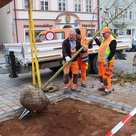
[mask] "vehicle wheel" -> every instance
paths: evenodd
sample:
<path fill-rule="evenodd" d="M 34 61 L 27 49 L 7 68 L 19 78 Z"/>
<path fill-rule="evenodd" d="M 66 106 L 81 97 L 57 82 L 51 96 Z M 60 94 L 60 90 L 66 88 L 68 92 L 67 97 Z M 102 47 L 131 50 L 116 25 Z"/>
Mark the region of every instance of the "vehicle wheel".
<path fill-rule="evenodd" d="M 94 73 L 98 73 L 98 55 L 96 55 L 93 57 L 92 64 L 92 68 Z"/>
<path fill-rule="evenodd" d="M 54 72 L 56 72 L 62 67 L 60 66 L 56 67 L 53 67 L 49 69 L 52 70 Z"/>
<path fill-rule="evenodd" d="M 87 74 L 92 73 L 93 74 L 98 73 L 98 69 L 97 62 L 98 55 L 97 54 L 95 55 L 89 55 L 89 62 L 88 67 Z"/>
<path fill-rule="evenodd" d="M 132 46 L 132 51 L 136 51 L 136 47 L 134 46 Z"/>

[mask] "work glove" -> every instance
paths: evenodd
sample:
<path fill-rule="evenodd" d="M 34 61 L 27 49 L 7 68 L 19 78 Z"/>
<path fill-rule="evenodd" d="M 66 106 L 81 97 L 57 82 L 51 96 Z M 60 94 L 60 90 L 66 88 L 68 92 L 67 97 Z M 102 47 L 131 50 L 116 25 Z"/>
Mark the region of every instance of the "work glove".
<path fill-rule="evenodd" d="M 69 61 L 72 59 L 68 56 L 65 57 L 67 63 Z"/>

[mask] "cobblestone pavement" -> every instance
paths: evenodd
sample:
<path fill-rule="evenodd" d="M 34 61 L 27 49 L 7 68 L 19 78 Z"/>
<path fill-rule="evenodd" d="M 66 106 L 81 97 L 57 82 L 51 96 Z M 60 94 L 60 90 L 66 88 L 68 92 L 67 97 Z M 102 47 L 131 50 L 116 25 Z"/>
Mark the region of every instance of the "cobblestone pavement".
<path fill-rule="evenodd" d="M 127 73 L 132 73 L 136 72 L 136 65 L 135 67 L 131 64 L 133 64 L 133 59 L 136 54 L 136 52 L 126 52 L 127 57 L 125 58 L 128 60 L 117 60 L 115 61 L 115 65 L 114 70 L 117 71 L 118 70 L 122 70 L 126 72 Z"/>
<path fill-rule="evenodd" d="M 60 74 L 57 79 L 55 79 L 54 83 L 55 85 L 59 85 L 59 91 L 55 93 L 46 93 L 47 97 L 52 101 L 53 101 L 67 97 L 83 100 L 89 102 L 96 102 L 111 106 L 114 108 L 123 110 L 127 111 L 131 111 L 135 106 L 136 108 L 136 84 L 132 84 L 128 83 L 126 84 L 122 87 L 117 85 L 113 85 L 114 91 L 110 95 L 106 96 L 102 96 L 97 90 L 100 86 L 100 84 L 96 75 L 88 75 L 87 80 L 87 87 L 83 89 L 80 85 L 80 80 L 78 83 L 79 88 L 81 91 L 81 93 L 72 93 L 72 95 L 63 96 L 63 87 L 62 74 Z M 19 101 L 20 96 L 20 92 L 23 90 L 24 86 L 25 86 L 32 83 L 31 74 L 29 73 L 27 74 L 18 75 L 20 76 L 17 78 L 9 78 L 8 74 L 0 74 L 0 119 L 8 116 L 22 110 L 22 107 Z M 116 60 L 114 71 L 121 70 L 123 70 L 130 73 L 136 72 L 136 67 L 132 66 L 132 63 L 133 57 L 136 53 L 134 52 L 130 52 L 128 53 L 127 54 L 127 60 Z M 41 71 L 41 75 L 42 81 L 43 83 L 49 79 L 54 73 L 48 69 L 46 70 Z M 2 60 L 3 62 L 2 55 L 3 54 L 0 54 L 0 61 Z"/>

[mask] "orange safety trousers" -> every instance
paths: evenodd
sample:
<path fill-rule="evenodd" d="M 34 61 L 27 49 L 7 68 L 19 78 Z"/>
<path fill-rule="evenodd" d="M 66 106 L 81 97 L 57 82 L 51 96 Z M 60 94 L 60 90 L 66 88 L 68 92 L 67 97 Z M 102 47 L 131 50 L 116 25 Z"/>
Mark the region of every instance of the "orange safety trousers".
<path fill-rule="evenodd" d="M 74 62 L 71 62 L 65 67 L 63 71 L 64 73 L 64 80 L 63 78 L 64 82 L 64 88 L 68 88 L 69 84 L 69 76 L 70 68 L 73 76 L 72 80 L 70 84 L 71 88 L 74 89 L 77 85 L 78 71 L 78 62 L 76 61 L 72 61 Z M 66 63 L 64 60 L 64 65 Z"/>
<path fill-rule="evenodd" d="M 80 71 L 81 69 L 81 82 L 86 81 L 86 62 L 83 62 L 81 58 L 82 57 L 78 57 L 77 59 L 79 68 Z"/>
<path fill-rule="evenodd" d="M 111 88 L 111 79 L 112 71 L 114 63 L 115 62 L 108 62 L 107 65 L 104 65 L 104 62 L 98 62 L 98 74 L 100 78 L 101 82 L 101 84 L 102 82 L 104 86 L 103 87 L 108 89 L 109 91 Z"/>

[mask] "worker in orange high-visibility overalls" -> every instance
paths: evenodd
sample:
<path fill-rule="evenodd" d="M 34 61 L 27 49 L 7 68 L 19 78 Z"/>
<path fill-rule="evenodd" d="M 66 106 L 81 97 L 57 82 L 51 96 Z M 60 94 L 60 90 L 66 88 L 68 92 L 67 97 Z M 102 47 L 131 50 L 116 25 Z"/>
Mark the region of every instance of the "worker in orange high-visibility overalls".
<path fill-rule="evenodd" d="M 64 71 L 63 81 L 64 83 L 64 94 L 71 93 L 71 91 L 74 91 L 79 92 L 81 91 L 76 88 L 77 87 L 78 73 L 78 66 L 77 57 L 65 67 L 63 71 Z M 63 61 L 63 65 L 64 64 L 69 61 L 76 52 L 77 51 L 81 48 L 81 46 L 80 41 L 76 39 L 76 34 L 75 29 L 71 28 L 69 31 L 69 37 L 63 41 L 62 46 Z M 71 68 L 72 76 L 72 80 L 70 84 L 71 90 L 69 90 L 69 74 Z M 84 52 L 83 50 L 82 52 Z"/>
<path fill-rule="evenodd" d="M 81 55 L 77 58 L 78 62 L 79 69 L 79 73 L 81 76 L 80 75 L 81 81 L 81 85 L 82 87 L 86 87 L 86 72 L 88 68 L 88 63 L 89 59 L 88 54 L 88 45 L 84 48 L 84 52 L 79 54 Z M 87 44 L 87 40 L 82 38 L 80 29 L 76 28 L 75 31 L 76 29 L 76 38 L 80 41 L 82 46 L 86 44 Z M 91 45 L 90 43 L 89 48 L 92 48 L 92 44 Z"/>
<path fill-rule="evenodd" d="M 109 33 L 111 32 L 110 28 L 106 26 L 107 27 L 103 27 L 101 32 L 104 38 L 101 43 L 97 38 L 95 39 L 96 43 L 101 47 L 99 47 L 98 56 L 98 74 L 100 78 L 100 80 L 102 87 L 97 90 L 102 91 L 102 95 L 107 95 L 111 93 L 111 79 L 112 71 L 114 63 L 114 58 L 116 51 L 116 47 L 117 43 L 113 36 Z"/>

